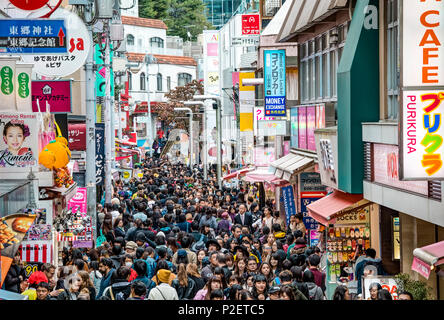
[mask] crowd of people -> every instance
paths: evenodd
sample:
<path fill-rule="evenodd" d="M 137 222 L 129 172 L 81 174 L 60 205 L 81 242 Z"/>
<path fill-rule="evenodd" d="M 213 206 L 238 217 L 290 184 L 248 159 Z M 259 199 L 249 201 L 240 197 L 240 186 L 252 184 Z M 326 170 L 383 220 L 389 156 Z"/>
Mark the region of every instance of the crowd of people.
<path fill-rule="evenodd" d="M 326 296 L 326 276 L 322 269 L 322 253 L 320 248 L 307 246 L 305 228 L 301 215 L 292 216 L 288 227 L 274 206 L 273 201 L 268 201 L 261 207 L 255 195 L 246 188 L 218 188 L 215 177 L 215 170 L 209 170 L 209 180 L 204 180 L 201 167 L 191 168 L 183 164 L 170 164 L 168 159 L 147 158 L 142 167 L 143 178 L 133 178 L 126 184 L 121 181 L 115 184 L 112 201 L 98 206 L 98 228 L 100 232 L 95 249 L 63 248 L 63 265 L 57 268 L 50 264 L 44 264 L 26 280 L 18 255 L 6 277 L 5 289 L 29 296 L 29 300 L 325 300 L 352 300 L 348 287 L 339 285 L 331 298 Z M 371 292 L 372 299 L 389 299 L 389 295 L 380 286 Z M 404 297 L 411 298 L 407 293 Z"/>

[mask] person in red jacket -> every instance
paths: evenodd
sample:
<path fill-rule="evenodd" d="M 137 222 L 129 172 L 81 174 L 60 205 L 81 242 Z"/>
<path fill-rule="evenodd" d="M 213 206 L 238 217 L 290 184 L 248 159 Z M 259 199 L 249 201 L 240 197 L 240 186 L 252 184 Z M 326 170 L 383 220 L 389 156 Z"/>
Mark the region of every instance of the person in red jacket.
<path fill-rule="evenodd" d="M 326 286 L 326 274 L 320 271 L 318 267 L 320 263 L 320 259 L 319 255 L 315 254 L 311 254 L 308 258 L 309 270 L 313 273 L 315 282 L 316 285 L 320 287 L 323 291 L 325 294 Z"/>

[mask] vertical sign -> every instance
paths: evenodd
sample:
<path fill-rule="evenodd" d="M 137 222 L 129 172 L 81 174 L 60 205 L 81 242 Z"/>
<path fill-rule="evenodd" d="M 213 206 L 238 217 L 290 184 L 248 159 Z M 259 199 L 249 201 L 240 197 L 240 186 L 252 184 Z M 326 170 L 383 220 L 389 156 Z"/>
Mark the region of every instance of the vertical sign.
<path fill-rule="evenodd" d="M 104 184 L 105 172 L 105 141 L 104 142 L 105 136 L 105 124 L 101 123 L 96 123 L 95 129 L 96 135 L 96 184 L 98 185 L 102 185 Z"/>
<path fill-rule="evenodd" d="M 258 14 L 245 14 L 243 15 L 242 16 L 242 35 L 259 35 L 260 33 L 260 15 Z"/>
<path fill-rule="evenodd" d="M 264 83 L 265 111 L 267 116 L 277 116 L 286 117 L 286 75 L 285 54 L 285 50 L 264 50 Z"/>
<path fill-rule="evenodd" d="M 298 147 L 302 149 L 307 149 L 307 127 L 306 129 L 307 121 L 307 108 L 305 107 L 302 107 L 298 108 L 298 133 L 299 145 Z"/>
<path fill-rule="evenodd" d="M 315 220 L 308 215 L 307 206 L 312 203 L 320 199 L 326 195 L 326 187 L 322 185 L 321 178 L 320 174 L 315 172 L 305 172 L 300 174 L 300 189 L 301 207 L 301 211 L 303 215 L 303 221 L 305 225 L 308 230 L 317 230 L 318 224 Z"/>
<path fill-rule="evenodd" d="M 411 0 L 402 2 L 401 19 L 402 32 L 401 39 L 401 53 L 402 57 L 401 76 L 401 115 L 399 140 L 400 152 L 400 180 L 440 180 L 444 179 L 443 157 L 444 153 L 443 139 L 444 135 L 444 129 L 441 124 L 444 107 L 444 54 L 443 48 L 444 38 L 444 26 L 443 22 L 444 10 L 442 1 Z"/>
<path fill-rule="evenodd" d="M 16 61 L 11 59 L 12 60 L 4 60 L 0 61 L 0 110 L 16 110 L 16 98 L 15 96 L 16 92 L 15 87 L 16 89 L 16 83 L 15 79 L 16 75 Z"/>
<path fill-rule="evenodd" d="M 31 82 L 32 68 L 32 64 L 16 64 L 16 100 L 17 110 L 20 112 L 31 112 Z"/>
<path fill-rule="evenodd" d="M 293 108 L 290 110 L 291 136 L 290 144 L 292 148 L 298 148 L 299 146 L 299 139 L 298 112 L 298 108 Z"/>
<path fill-rule="evenodd" d="M 290 216 L 295 215 L 296 215 L 297 212 L 296 207 L 294 195 L 293 188 L 292 186 L 287 186 L 281 188 L 284 204 L 286 215 L 287 225 L 289 225 L 290 217 Z"/>

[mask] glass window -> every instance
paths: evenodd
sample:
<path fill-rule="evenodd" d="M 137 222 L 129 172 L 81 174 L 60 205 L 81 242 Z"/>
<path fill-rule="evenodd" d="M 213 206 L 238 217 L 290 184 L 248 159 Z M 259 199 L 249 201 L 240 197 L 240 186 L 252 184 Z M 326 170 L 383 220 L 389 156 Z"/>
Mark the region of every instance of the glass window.
<path fill-rule="evenodd" d="M 317 55 L 315 58 L 315 97 L 316 99 L 321 97 L 321 73 L 320 69 L 321 59 L 321 55 Z"/>
<path fill-rule="evenodd" d="M 150 46 L 153 48 L 164 48 L 164 40 L 161 38 L 157 37 L 154 37 L 150 38 Z"/>
<path fill-rule="evenodd" d="M 129 46 L 133 46 L 134 44 L 135 39 L 133 35 L 132 34 L 128 34 L 127 37 L 127 45 Z"/>
<path fill-rule="evenodd" d="M 128 72 L 128 90 L 132 90 L 132 76 L 131 72 Z"/>
<path fill-rule="evenodd" d="M 162 91 L 162 74 L 158 73 L 156 79 L 157 77 L 157 91 Z"/>
<path fill-rule="evenodd" d="M 322 58 L 322 96 L 323 98 L 327 98 L 329 96 L 328 91 L 328 65 L 327 61 L 328 57 L 328 53 L 323 53 Z"/>
<path fill-rule="evenodd" d="M 398 92 L 399 82 L 399 54 L 398 21 L 398 0 L 389 0 L 386 2 L 387 8 L 387 30 L 386 28 L 387 39 L 387 110 L 388 119 L 398 119 L 398 98 L 399 90 Z"/>
<path fill-rule="evenodd" d="M 171 77 L 169 76 L 167 76 L 167 91 L 169 92 L 171 89 Z"/>
<path fill-rule="evenodd" d="M 336 52 L 337 51 L 333 50 L 331 51 L 330 52 L 330 93 L 331 97 L 336 97 L 337 95 L 336 85 L 337 75 L 337 63 Z"/>
<path fill-rule="evenodd" d="M 185 73 L 182 73 L 178 74 L 178 86 L 184 86 L 192 80 L 192 76 L 189 74 Z"/>
<path fill-rule="evenodd" d="M 142 91 L 146 90 L 146 80 L 145 73 L 142 72 L 140 75 L 140 90 Z"/>

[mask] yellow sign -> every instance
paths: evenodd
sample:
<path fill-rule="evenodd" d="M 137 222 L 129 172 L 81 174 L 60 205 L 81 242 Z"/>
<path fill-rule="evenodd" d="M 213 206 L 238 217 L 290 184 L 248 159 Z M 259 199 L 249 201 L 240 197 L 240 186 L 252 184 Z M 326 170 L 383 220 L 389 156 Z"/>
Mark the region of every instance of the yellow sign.
<path fill-rule="evenodd" d="M 253 131 L 254 126 L 253 113 L 240 113 L 240 131 L 243 132 L 249 131 Z"/>
<path fill-rule="evenodd" d="M 140 173 L 139 171 L 138 176 L 139 178 L 143 178 L 143 173 Z"/>
<path fill-rule="evenodd" d="M 253 72 L 240 72 L 239 75 L 239 90 L 242 91 L 255 91 L 255 87 L 253 86 L 243 86 L 242 84 L 242 80 L 244 79 L 248 79 L 255 78 L 255 73 Z"/>
<path fill-rule="evenodd" d="M 123 177 L 124 179 L 128 179 L 130 176 L 130 175 L 129 171 L 124 171 L 123 173 Z"/>

